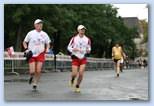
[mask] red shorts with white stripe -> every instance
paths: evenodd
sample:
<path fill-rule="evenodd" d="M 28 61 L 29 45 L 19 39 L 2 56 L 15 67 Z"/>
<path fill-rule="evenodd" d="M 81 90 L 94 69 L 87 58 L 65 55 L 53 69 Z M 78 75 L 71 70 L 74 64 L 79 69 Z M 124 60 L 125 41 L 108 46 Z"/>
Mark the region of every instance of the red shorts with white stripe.
<path fill-rule="evenodd" d="M 79 66 L 87 63 L 87 59 L 85 58 L 81 59 L 72 59 L 72 65 Z"/>
<path fill-rule="evenodd" d="M 35 57 L 33 57 L 29 59 L 29 63 L 36 62 L 44 62 L 45 60 L 45 53 L 43 51 L 42 53 Z"/>

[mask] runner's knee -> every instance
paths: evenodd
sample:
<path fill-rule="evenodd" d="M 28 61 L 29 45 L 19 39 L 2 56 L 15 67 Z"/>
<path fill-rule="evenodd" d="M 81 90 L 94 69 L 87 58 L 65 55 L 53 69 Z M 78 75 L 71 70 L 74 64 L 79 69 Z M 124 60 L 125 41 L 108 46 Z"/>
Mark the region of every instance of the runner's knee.
<path fill-rule="evenodd" d="M 30 71 L 29 73 L 30 75 L 34 75 L 35 71 Z"/>

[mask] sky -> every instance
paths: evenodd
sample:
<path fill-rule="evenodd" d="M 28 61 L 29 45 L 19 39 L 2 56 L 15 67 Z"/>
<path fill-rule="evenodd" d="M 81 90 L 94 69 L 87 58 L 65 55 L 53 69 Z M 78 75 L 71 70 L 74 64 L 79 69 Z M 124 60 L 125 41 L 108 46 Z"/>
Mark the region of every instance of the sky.
<path fill-rule="evenodd" d="M 138 17 L 140 20 L 145 19 L 147 22 L 148 20 L 148 5 L 146 4 L 113 4 L 113 6 L 119 8 L 118 11 L 118 15 L 122 17 Z"/>

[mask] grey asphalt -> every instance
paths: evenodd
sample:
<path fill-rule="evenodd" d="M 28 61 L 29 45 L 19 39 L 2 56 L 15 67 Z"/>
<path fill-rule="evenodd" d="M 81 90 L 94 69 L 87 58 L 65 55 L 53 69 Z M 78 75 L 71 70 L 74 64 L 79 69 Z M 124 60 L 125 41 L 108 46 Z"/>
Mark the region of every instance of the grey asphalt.
<path fill-rule="evenodd" d="M 18 76 L 12 75 L 6 75 L 4 78 L 4 97 L 5 101 L 43 101 L 62 100 L 66 100 L 70 101 L 83 100 L 141 100 L 146 101 L 150 99 L 149 96 L 149 78 L 148 69 L 133 69 L 129 70 L 124 70 L 124 72 L 120 73 L 120 77 L 116 79 L 114 70 L 109 70 L 91 71 L 87 71 L 85 72 L 83 81 L 81 85 L 81 93 L 77 93 L 73 92 L 68 83 L 70 74 L 69 72 L 53 72 L 43 73 L 38 87 L 38 89 L 35 93 L 32 89 L 32 86 L 28 84 L 28 80 L 29 76 L 27 75 L 22 75 Z"/>

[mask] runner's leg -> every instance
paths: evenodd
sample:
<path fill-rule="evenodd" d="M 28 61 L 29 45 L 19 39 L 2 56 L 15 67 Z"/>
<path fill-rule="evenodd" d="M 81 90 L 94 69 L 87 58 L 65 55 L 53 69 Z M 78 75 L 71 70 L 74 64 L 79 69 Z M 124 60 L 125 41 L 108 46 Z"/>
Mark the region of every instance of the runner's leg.
<path fill-rule="evenodd" d="M 123 63 L 120 63 L 120 72 L 123 72 Z"/>
<path fill-rule="evenodd" d="M 29 84 L 31 84 L 33 79 L 36 68 L 35 70 L 35 62 L 30 62 L 29 65 L 29 73 L 30 75 Z"/>
<path fill-rule="evenodd" d="M 34 84 L 36 84 L 37 85 L 39 81 L 41 75 L 42 65 L 43 67 L 43 62 L 36 62 L 36 67 L 35 76 L 35 80 Z"/>
<path fill-rule="evenodd" d="M 71 78 L 71 83 L 73 84 L 76 77 L 77 77 L 78 71 L 78 66 L 74 65 L 72 65 L 72 69 Z"/>
<path fill-rule="evenodd" d="M 81 82 L 83 78 L 84 73 L 86 65 L 85 64 L 81 64 L 83 65 L 80 65 L 79 72 L 79 76 L 77 82 L 76 87 L 79 87 Z"/>
<path fill-rule="evenodd" d="M 120 69 L 120 60 L 118 60 L 117 62 L 117 66 L 116 69 L 117 67 L 116 73 L 117 71 L 117 77 L 119 77 Z"/>

